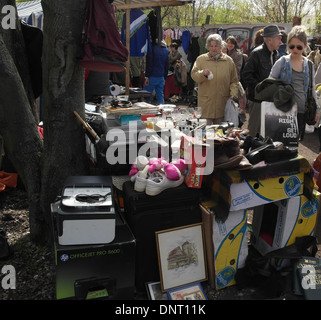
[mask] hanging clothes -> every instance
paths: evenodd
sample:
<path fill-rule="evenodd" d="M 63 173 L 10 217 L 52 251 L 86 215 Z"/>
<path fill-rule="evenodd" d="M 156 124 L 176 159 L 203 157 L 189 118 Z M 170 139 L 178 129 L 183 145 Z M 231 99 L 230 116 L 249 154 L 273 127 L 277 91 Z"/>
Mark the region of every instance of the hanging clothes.
<path fill-rule="evenodd" d="M 172 40 L 174 36 L 174 31 L 170 28 L 168 29 L 166 29 L 163 34 L 163 39 L 168 47 L 169 46 L 170 46 L 172 42 Z"/>
<path fill-rule="evenodd" d="M 151 40 L 152 44 L 153 45 L 157 43 L 161 44 L 161 41 L 158 42 L 158 39 L 162 40 L 163 34 L 162 27 L 162 23 L 160 7 L 157 7 L 148 14 L 148 18 L 150 27 Z"/>
<path fill-rule="evenodd" d="M 186 54 L 188 53 L 188 49 L 190 44 L 190 31 L 188 30 L 184 30 L 182 33 L 182 46 Z"/>
<path fill-rule="evenodd" d="M 150 31 L 149 23 L 147 15 L 140 9 L 131 9 L 130 14 L 130 56 L 135 57 L 141 57 L 151 50 L 151 46 Z M 126 42 L 126 13 L 123 16 L 122 28 L 121 33 L 121 38 L 124 46 Z"/>
<path fill-rule="evenodd" d="M 199 53 L 200 55 L 208 52 L 208 49 L 206 47 L 206 38 L 204 37 L 199 37 L 198 39 L 199 49 Z"/>
<path fill-rule="evenodd" d="M 180 40 L 182 36 L 182 31 L 177 27 L 178 28 L 174 28 L 173 33 L 174 31 L 173 39 L 176 40 Z"/>

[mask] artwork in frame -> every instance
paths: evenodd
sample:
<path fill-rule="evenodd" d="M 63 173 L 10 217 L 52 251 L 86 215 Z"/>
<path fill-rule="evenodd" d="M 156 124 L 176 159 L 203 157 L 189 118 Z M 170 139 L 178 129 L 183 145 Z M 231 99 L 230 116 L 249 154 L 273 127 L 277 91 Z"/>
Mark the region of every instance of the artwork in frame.
<path fill-rule="evenodd" d="M 149 300 L 168 300 L 168 298 L 167 294 L 162 292 L 161 290 L 161 286 L 160 282 L 148 282 L 147 284 L 146 282 L 146 287 Z"/>
<path fill-rule="evenodd" d="M 185 286 L 184 286 L 167 291 L 167 293 L 169 300 L 207 300 L 206 294 L 205 294 L 201 284 L 198 282 L 199 283 L 195 283 Z"/>
<path fill-rule="evenodd" d="M 205 251 L 204 249 L 203 224 L 201 223 L 194 224 L 156 232 L 156 239 L 161 285 L 162 292 L 168 291 L 168 290 L 195 282 L 199 282 L 207 280 L 207 269 Z"/>

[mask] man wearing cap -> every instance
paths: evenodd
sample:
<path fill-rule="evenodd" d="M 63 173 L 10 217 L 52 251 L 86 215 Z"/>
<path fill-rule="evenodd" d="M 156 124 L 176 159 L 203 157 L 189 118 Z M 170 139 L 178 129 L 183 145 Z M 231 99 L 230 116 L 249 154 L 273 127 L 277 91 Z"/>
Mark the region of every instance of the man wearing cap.
<path fill-rule="evenodd" d="M 256 85 L 268 77 L 272 67 L 275 62 L 279 57 L 278 50 L 282 42 L 281 40 L 282 36 L 279 29 L 276 25 L 269 25 L 264 28 L 263 35 L 264 43 L 255 48 L 250 54 L 246 64 L 242 72 L 242 79 L 247 90 L 249 120 L 248 124 L 249 134 L 253 136 L 260 132 L 261 124 L 261 103 L 254 98 L 255 90 Z"/>

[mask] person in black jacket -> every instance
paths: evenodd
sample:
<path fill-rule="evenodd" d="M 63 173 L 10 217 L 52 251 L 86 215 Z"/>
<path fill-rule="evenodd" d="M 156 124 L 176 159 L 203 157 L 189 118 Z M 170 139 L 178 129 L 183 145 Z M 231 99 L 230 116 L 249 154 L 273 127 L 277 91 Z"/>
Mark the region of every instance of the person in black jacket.
<path fill-rule="evenodd" d="M 264 43 L 255 48 L 251 53 L 242 72 L 242 80 L 245 86 L 247 93 L 248 104 L 249 120 L 248 127 L 250 136 L 254 136 L 260 132 L 261 124 L 261 103 L 254 98 L 255 90 L 256 85 L 268 77 L 272 67 L 275 62 L 279 57 L 278 50 L 281 43 L 281 34 L 279 28 L 275 25 L 270 25 L 265 27 L 262 35 L 264 39 Z"/>

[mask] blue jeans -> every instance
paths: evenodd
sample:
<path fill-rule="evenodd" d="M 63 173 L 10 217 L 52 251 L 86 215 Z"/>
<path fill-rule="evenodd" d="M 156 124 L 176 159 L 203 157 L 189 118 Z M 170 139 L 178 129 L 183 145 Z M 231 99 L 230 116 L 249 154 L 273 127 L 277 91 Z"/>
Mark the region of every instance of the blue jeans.
<path fill-rule="evenodd" d="M 149 77 L 149 86 L 144 85 L 144 90 L 146 90 L 152 93 L 155 88 L 156 95 L 156 99 L 158 104 L 164 104 L 164 89 L 165 81 L 164 77 Z"/>

